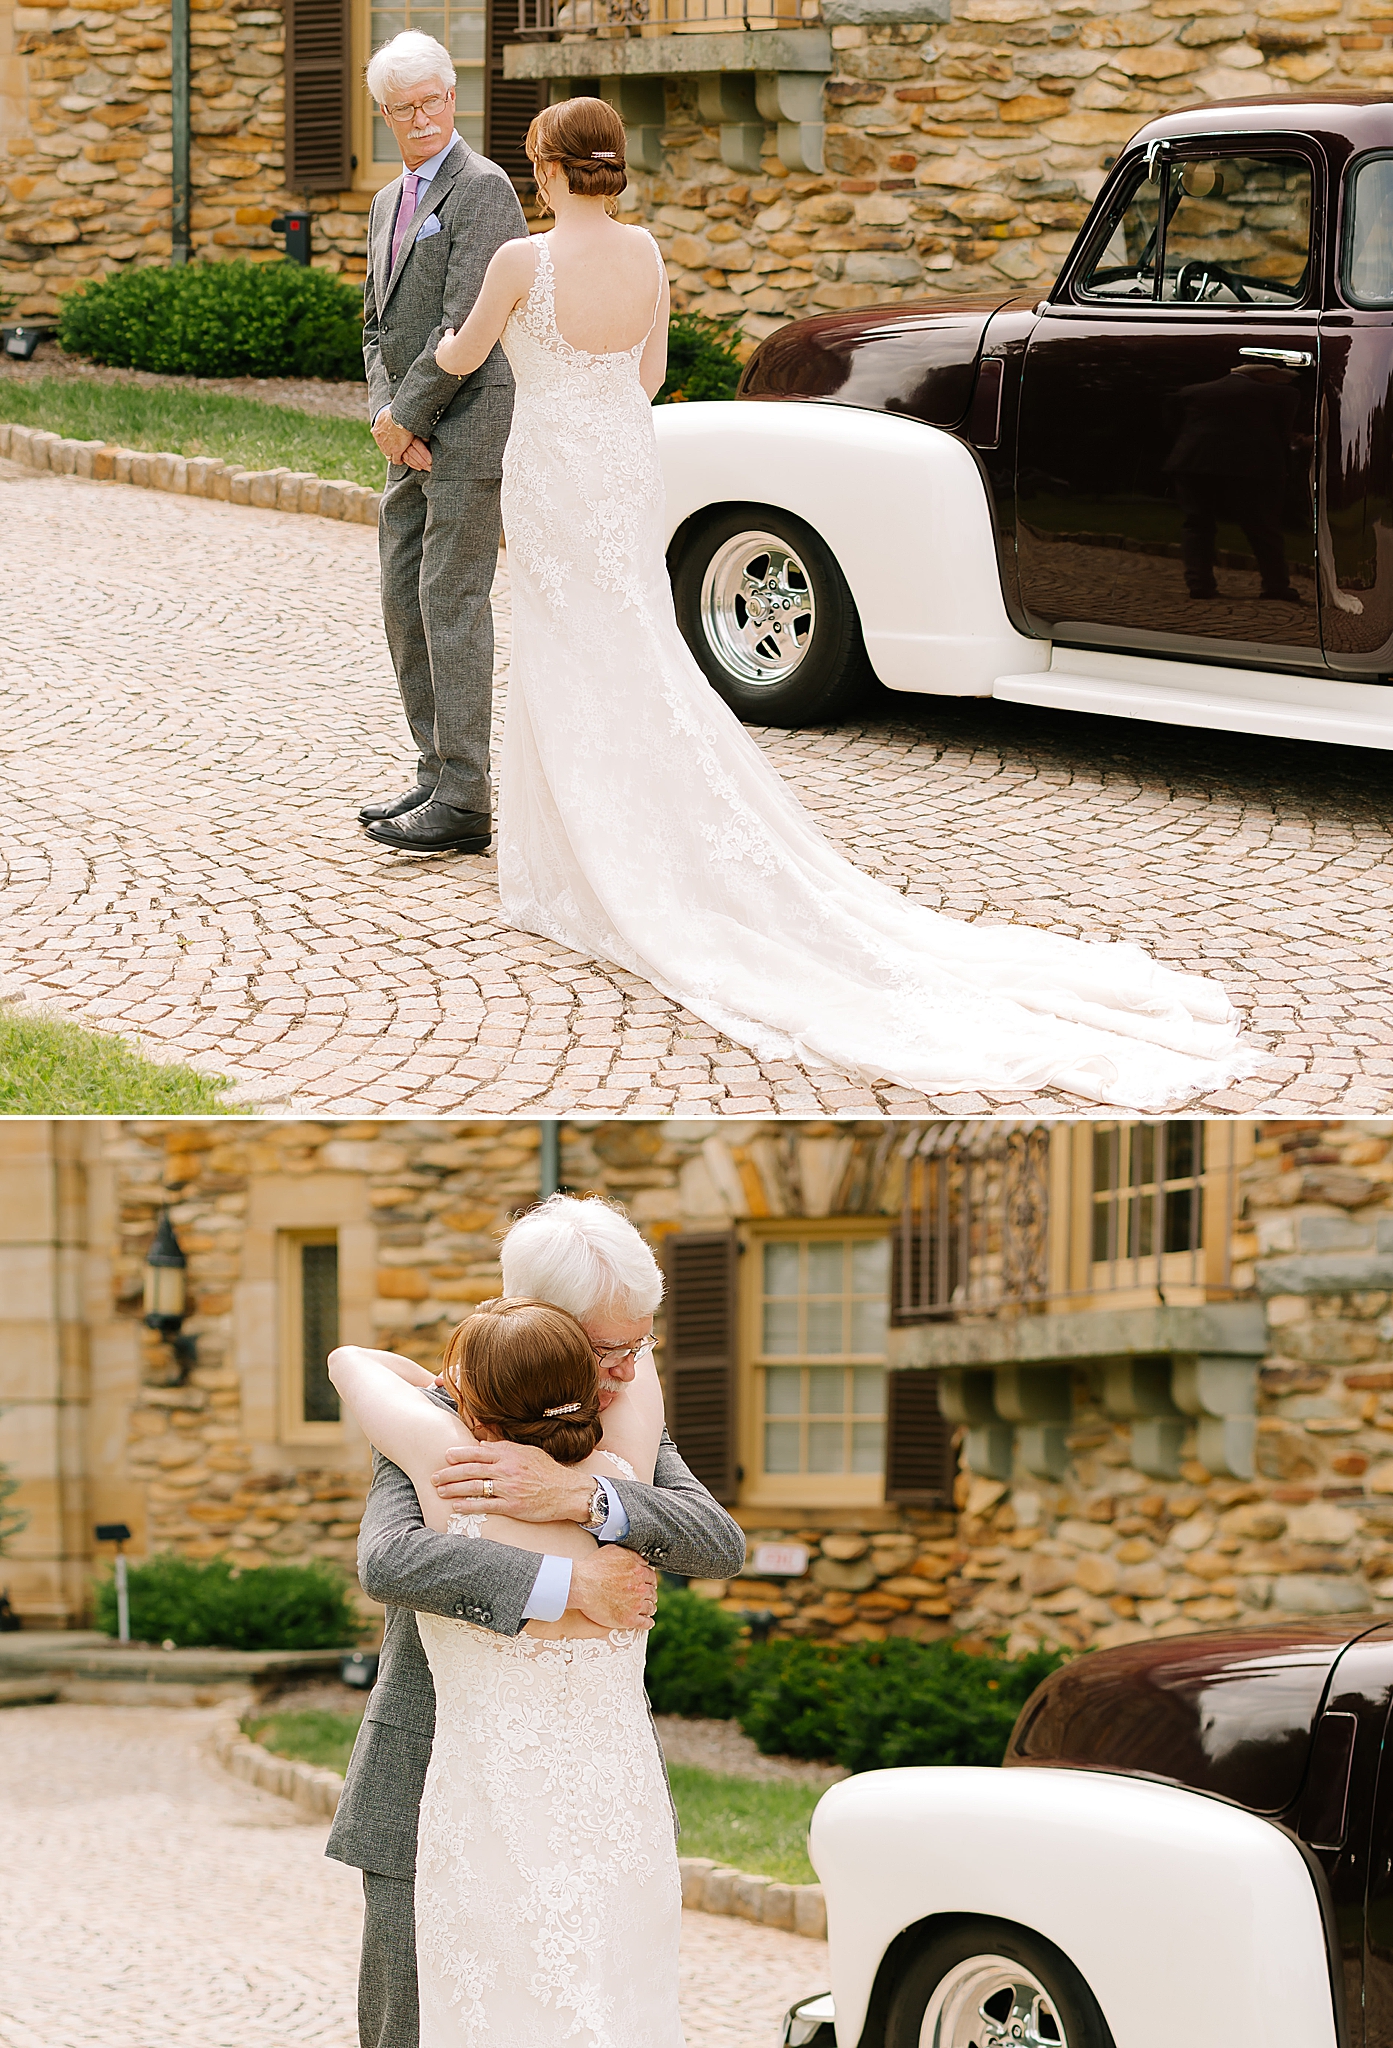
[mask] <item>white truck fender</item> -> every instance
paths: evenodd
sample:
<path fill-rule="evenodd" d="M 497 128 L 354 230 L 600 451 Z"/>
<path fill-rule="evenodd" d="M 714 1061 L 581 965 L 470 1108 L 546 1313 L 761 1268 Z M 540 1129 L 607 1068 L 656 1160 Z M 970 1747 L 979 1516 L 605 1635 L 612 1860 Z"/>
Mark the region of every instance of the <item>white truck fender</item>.
<path fill-rule="evenodd" d="M 667 498 L 668 540 L 693 514 L 709 507 L 742 504 L 771 506 L 793 514 L 817 531 L 841 567 L 856 603 L 872 668 L 887 687 L 905 692 L 989 697 L 995 677 L 1048 669 L 1051 643 L 1018 634 L 1005 611 L 986 486 L 971 450 L 949 433 L 904 417 L 815 401 L 751 401 L 666 404 L 653 411 Z"/>
<path fill-rule="evenodd" d="M 812 1817 L 811 1854 L 827 1899 L 832 1985 L 839 2048 L 857 2048 L 880 1960 L 897 1933 L 933 1915 L 970 1914 L 1002 1919 L 1043 1936 L 1065 1954 L 1087 1981 L 1119 2048 L 1226 2048 L 1258 2036 L 1264 2048 L 1336 2048 L 1337 2038 L 1323 1918 L 1312 1875 L 1298 1846 L 1277 1828 L 1239 1808 L 1183 1789 L 1115 1775 L 1066 1769 L 934 1767 L 869 1771 L 829 1788 Z"/>

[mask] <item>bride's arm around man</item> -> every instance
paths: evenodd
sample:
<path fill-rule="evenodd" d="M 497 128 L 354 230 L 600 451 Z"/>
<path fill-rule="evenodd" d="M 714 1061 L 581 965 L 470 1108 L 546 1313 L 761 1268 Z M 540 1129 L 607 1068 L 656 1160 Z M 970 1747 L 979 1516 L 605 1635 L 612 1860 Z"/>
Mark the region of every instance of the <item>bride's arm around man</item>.
<path fill-rule="evenodd" d="M 729 1577 L 744 1561 L 744 1539 L 736 1523 L 692 1475 L 664 1433 L 650 1486 L 632 1478 L 584 1475 L 521 1443 L 485 1442 L 453 1450 L 436 1489 L 451 1507 L 464 1514 L 481 1506 L 529 1524 L 567 1522 L 592 1530 L 601 1545 L 592 1558 L 545 1556 L 487 1540 L 466 1541 L 427 1528 L 412 1479 L 378 1454 L 359 1542 L 359 1576 L 365 1590 L 387 1608 L 379 1672 L 352 1758 L 326 1853 L 363 1871 L 365 1912 L 358 2007 L 361 2048 L 417 2048 L 418 2023 L 413 1886 L 418 1814 L 435 1725 L 435 1691 L 414 1615 L 420 1610 L 513 1637 L 528 1620 L 556 1621 L 569 1607 L 603 1628 L 646 1628 L 651 1622 L 658 1569 L 693 1577 Z M 584 1326 L 599 1364 L 602 1409 L 633 1379 L 663 1293 L 660 1272 L 646 1243 L 621 1214 L 603 1201 L 556 1196 L 513 1226 L 502 1247 L 503 1292 L 566 1309 Z"/>

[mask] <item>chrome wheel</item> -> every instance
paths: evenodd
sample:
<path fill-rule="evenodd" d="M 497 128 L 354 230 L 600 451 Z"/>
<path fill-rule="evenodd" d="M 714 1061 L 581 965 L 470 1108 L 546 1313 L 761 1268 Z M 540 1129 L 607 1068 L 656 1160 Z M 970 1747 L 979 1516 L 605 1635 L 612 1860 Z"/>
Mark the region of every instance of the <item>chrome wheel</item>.
<path fill-rule="evenodd" d="M 799 667 L 812 642 L 816 613 L 814 596 L 805 566 L 787 544 L 771 534 L 748 530 L 724 542 L 707 567 L 702 580 L 699 609 L 701 628 L 713 655 L 728 672 L 747 684 L 766 687 L 782 683 Z"/>
<path fill-rule="evenodd" d="M 920 2032 L 920 2048 L 1070 2048 L 1050 1995 L 1032 1973 L 1020 1963 L 997 1956 L 978 1955 L 955 1965 L 937 1984 L 926 2008 Z"/>

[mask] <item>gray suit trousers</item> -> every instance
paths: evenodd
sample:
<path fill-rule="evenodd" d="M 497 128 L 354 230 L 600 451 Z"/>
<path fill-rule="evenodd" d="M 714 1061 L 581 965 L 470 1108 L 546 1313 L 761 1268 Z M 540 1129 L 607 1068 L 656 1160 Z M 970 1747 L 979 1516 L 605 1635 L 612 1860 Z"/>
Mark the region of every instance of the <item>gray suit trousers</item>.
<path fill-rule="evenodd" d="M 386 633 L 404 709 L 418 755 L 418 779 L 446 803 L 464 810 L 490 814 L 489 754 L 494 638 L 489 595 L 496 567 L 500 532 L 500 480 L 460 473 L 470 465 L 438 440 L 432 442 L 433 468 L 427 473 L 392 464 L 381 503 L 379 537 L 382 606 Z"/>
<path fill-rule="evenodd" d="M 359 2048 L 419 2048 L 419 2006 L 415 1946 L 414 1881 L 363 1871 L 365 1904 L 358 1997 Z"/>

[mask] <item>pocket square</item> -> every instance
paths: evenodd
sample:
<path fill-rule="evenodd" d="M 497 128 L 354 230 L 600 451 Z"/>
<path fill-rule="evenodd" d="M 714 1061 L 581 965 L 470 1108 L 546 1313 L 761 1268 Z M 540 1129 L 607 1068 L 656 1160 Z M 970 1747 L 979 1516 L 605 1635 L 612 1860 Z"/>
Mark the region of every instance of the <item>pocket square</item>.
<path fill-rule="evenodd" d="M 440 233 L 442 229 L 442 224 L 436 215 L 432 213 L 426 217 L 414 239 L 418 241 L 434 235 Z"/>

